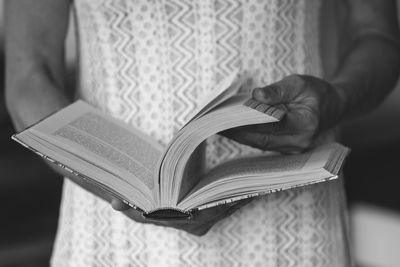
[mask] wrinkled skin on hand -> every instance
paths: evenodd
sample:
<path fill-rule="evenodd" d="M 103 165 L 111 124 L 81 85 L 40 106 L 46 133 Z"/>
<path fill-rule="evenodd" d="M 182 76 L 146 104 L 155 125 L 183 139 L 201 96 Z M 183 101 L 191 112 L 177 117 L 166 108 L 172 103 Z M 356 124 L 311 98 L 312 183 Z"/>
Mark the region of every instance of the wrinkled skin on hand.
<path fill-rule="evenodd" d="M 261 102 L 269 105 L 282 107 L 286 110 L 286 114 L 281 121 L 274 123 L 263 124 L 240 127 L 221 132 L 221 134 L 240 143 L 264 150 L 270 150 L 285 153 L 298 153 L 310 147 L 321 132 L 333 126 L 340 118 L 342 103 L 338 92 L 333 85 L 321 79 L 315 77 L 304 75 L 291 75 L 273 84 L 260 88 L 253 89 L 252 97 Z"/>

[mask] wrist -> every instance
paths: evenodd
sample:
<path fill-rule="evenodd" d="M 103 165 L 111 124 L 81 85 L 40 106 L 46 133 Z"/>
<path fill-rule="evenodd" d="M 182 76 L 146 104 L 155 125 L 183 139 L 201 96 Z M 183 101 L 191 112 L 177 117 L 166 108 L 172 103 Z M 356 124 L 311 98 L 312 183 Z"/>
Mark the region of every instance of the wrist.
<path fill-rule="evenodd" d="M 308 86 L 311 90 L 317 99 L 318 107 L 317 106 L 318 114 L 318 125 L 316 131 L 316 135 L 326 131 L 335 127 L 342 119 L 345 113 L 346 101 L 346 96 L 342 88 L 341 84 L 329 81 L 312 76 L 306 75 L 302 75 L 303 79 L 307 82 Z"/>
<path fill-rule="evenodd" d="M 340 83 L 323 81 L 327 84 L 325 86 L 326 90 L 323 91 L 320 103 L 320 123 L 318 131 L 320 133 L 333 128 L 337 126 L 343 119 L 345 115 L 347 99 L 345 92 L 344 87 L 345 86 Z"/>
<path fill-rule="evenodd" d="M 342 121 L 347 115 L 350 103 L 351 102 L 349 98 L 348 92 L 351 85 L 349 82 L 342 81 L 338 80 L 334 80 L 330 82 L 330 83 L 335 94 L 336 94 L 338 101 L 338 106 L 337 111 L 339 119 L 339 121 Z"/>

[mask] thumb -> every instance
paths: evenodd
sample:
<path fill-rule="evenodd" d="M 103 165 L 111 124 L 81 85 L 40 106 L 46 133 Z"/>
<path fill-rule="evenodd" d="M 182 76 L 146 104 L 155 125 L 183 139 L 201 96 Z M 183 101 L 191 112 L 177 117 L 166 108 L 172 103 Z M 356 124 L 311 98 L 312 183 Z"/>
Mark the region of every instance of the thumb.
<path fill-rule="evenodd" d="M 276 83 L 277 84 L 272 84 L 262 88 L 255 88 L 252 93 L 252 97 L 256 100 L 261 101 L 259 102 L 265 103 L 271 105 L 275 105 L 283 103 L 286 99 L 285 98 L 284 89 L 280 84 Z"/>
<path fill-rule="evenodd" d="M 130 208 L 129 205 L 128 205 L 122 201 L 116 198 L 113 198 L 111 201 L 111 205 L 114 210 L 121 211 L 128 210 Z"/>

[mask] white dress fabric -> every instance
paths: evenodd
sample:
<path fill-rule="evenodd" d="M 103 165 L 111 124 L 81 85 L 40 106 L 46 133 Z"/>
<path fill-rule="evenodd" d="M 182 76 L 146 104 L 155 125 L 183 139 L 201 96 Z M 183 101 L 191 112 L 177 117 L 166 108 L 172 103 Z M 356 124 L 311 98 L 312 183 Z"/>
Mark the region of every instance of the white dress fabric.
<path fill-rule="evenodd" d="M 79 39 L 79 97 L 129 124 L 139 128 L 165 145 L 193 112 L 199 99 L 215 88 L 217 83 L 234 71 L 247 72 L 249 77 L 243 90 L 269 84 L 293 73 L 321 76 L 318 29 L 320 4 L 318 0 L 87 0 L 74 0 Z M 349 266 L 350 262 L 346 221 L 346 211 L 342 182 L 338 180 L 272 194 L 258 198 L 228 218 L 219 222 L 204 236 L 198 237 L 173 229 L 136 223 L 111 208 L 109 204 L 82 189 L 69 181 L 65 180 L 58 232 L 51 262 L 53 266 L 85 267 L 90 266 L 279 266 Z M 241 154 L 256 151 L 220 137 L 215 137 L 208 141 L 207 150 L 208 167 Z"/>

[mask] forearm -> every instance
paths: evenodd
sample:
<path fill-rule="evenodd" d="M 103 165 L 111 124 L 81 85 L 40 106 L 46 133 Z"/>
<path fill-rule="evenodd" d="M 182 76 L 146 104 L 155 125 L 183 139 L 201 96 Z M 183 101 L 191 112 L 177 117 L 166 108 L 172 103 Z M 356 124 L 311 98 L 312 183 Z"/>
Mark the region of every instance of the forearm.
<path fill-rule="evenodd" d="M 35 123 L 46 116 L 67 105 L 69 101 L 65 95 L 64 91 L 52 82 L 48 75 L 46 74 L 44 69 L 38 67 L 31 70 L 22 76 L 20 72 L 18 75 L 8 74 L 7 78 L 6 101 L 8 109 L 16 130 L 19 131 Z M 8 68 L 6 72 L 11 72 Z"/>
<path fill-rule="evenodd" d="M 56 110 L 68 104 L 64 89 L 64 41 L 68 23 L 70 0 L 40 0 L 36 1 L 26 0 L 10 0 L 5 2 L 5 23 L 6 73 L 6 103 L 16 128 L 20 130 L 36 122 Z"/>
<path fill-rule="evenodd" d="M 7 105 L 15 127 L 18 132 L 33 124 L 50 114 L 58 110 L 67 105 L 69 102 L 62 89 L 63 85 L 59 80 L 58 84 L 52 81 L 51 74 L 47 73 L 44 65 L 36 65 L 37 61 L 33 63 L 28 60 L 21 60 L 19 71 L 12 71 L 11 66 L 20 64 L 9 64 L 7 71 Z M 75 183 L 88 190 L 107 201 L 111 201 L 109 195 L 104 193 L 100 188 L 91 185 L 87 183 L 82 179 L 73 175 L 69 172 L 46 160 L 44 161 L 49 167 L 59 175 L 63 177 L 67 177 Z"/>
<path fill-rule="evenodd" d="M 396 0 L 342 0 L 337 2 L 342 9 L 338 14 L 339 18 L 339 41 L 338 45 L 339 63 L 333 78 L 329 80 L 339 98 L 338 102 L 331 104 L 337 106 L 329 108 L 337 114 L 329 114 L 332 119 L 331 127 L 343 119 L 363 114 L 372 110 L 385 98 L 394 87 L 397 80 L 400 68 L 400 37 L 396 9 Z"/>
<path fill-rule="evenodd" d="M 396 37 L 390 37 L 386 38 L 384 35 L 372 34 L 366 34 L 354 41 L 347 53 L 345 55 L 335 75 L 331 80 L 341 99 L 341 105 L 338 109 L 340 114 L 337 119 L 339 120 L 363 114 L 372 110 L 385 98 L 394 87 L 398 78 L 400 67 L 400 51 Z"/>

